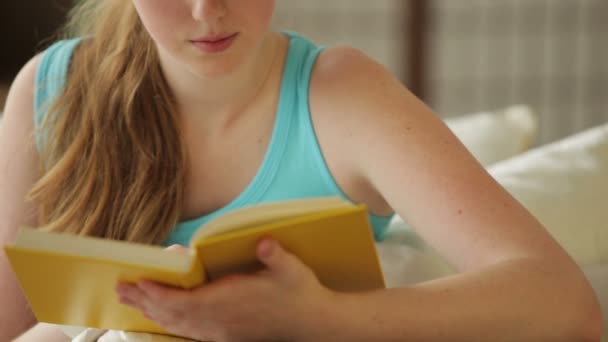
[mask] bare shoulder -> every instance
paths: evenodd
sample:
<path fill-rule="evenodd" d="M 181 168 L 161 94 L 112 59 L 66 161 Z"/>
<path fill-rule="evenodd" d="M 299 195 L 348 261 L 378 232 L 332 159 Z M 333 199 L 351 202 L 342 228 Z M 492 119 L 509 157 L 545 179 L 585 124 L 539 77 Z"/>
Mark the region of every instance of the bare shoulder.
<path fill-rule="evenodd" d="M 33 142 L 34 122 L 34 103 L 35 83 L 36 75 L 42 54 L 39 54 L 26 63 L 13 81 L 9 90 L 4 110 L 0 132 L 0 148 L 1 156 L 4 162 L 8 148 L 13 146 L 13 152 L 21 151 L 24 149 L 14 150 L 19 145 L 24 146 L 29 145 Z"/>
<path fill-rule="evenodd" d="M 361 174 L 368 172 L 362 168 L 371 163 L 365 156 L 375 148 L 382 149 L 388 145 L 387 140 L 394 140 L 395 133 L 400 136 L 405 132 L 412 131 L 414 125 L 425 125 L 414 121 L 435 120 L 440 122 L 422 102 L 417 99 L 389 70 L 359 50 L 349 46 L 341 46 L 324 50 L 319 56 L 315 65 L 311 79 L 310 92 L 311 115 L 320 140 L 325 140 L 325 148 L 331 153 L 333 149 L 341 149 L 333 154 L 341 160 L 341 164 Z M 365 174 L 361 176 L 369 181 L 369 175 Z"/>
<path fill-rule="evenodd" d="M 312 118 L 316 133 L 327 163 L 338 182 L 343 179 L 343 187 L 348 188 L 348 183 L 353 184 L 351 198 L 356 201 L 367 203 L 374 213 L 385 214 L 391 212 L 392 207 L 374 184 L 364 167 L 370 164 L 369 160 L 362 158 L 366 153 L 366 149 L 374 147 L 368 143 L 385 136 L 381 126 L 393 126 L 395 120 L 402 120 L 409 114 L 401 109 L 408 105 L 403 103 L 410 98 L 411 94 L 385 67 L 357 49 L 346 46 L 328 48 L 321 52 L 315 64 L 311 79 L 309 99 Z"/>
<path fill-rule="evenodd" d="M 433 126 L 424 128 L 445 131 L 442 122 L 429 108 L 418 99 L 385 67 L 357 49 L 350 47 L 335 47 L 322 52 L 318 59 L 311 79 L 310 100 L 316 120 L 334 128 L 340 127 L 340 131 L 353 137 L 358 137 L 364 141 L 371 139 L 391 139 L 390 132 L 402 134 L 402 130 L 413 131 L 414 126 Z"/>
<path fill-rule="evenodd" d="M 14 240 L 18 228 L 25 225 L 32 226 L 37 225 L 37 207 L 26 198 L 28 193 L 39 176 L 39 162 L 33 135 L 34 129 L 34 97 L 35 77 L 40 60 L 40 56 L 36 56 L 24 66 L 12 84 L 8 95 L 0 128 L 0 218 L 0 245 Z M 2 306 L 0 313 L 0 321 L 5 322 L 4 328 L 0 333 L 0 340 L 9 340 L 35 322 L 35 318 L 29 309 L 26 301 L 7 262 L 0 255 L 0 279 L 3 279 L 0 286 L 0 302 Z"/>
<path fill-rule="evenodd" d="M 10 88 L 5 107 L 0 128 L 0 216 L 4 218 L 0 230 L 0 240 L 6 241 L 12 238 L 18 226 L 26 224 L 36 225 L 36 214 L 34 205 L 25 199 L 27 194 L 38 177 L 39 161 L 34 138 L 34 96 L 35 78 L 41 56 L 39 55 L 30 60 L 17 75 Z"/>
<path fill-rule="evenodd" d="M 312 77 L 311 84 L 311 95 L 313 99 L 319 94 L 323 94 L 325 99 L 331 98 L 331 101 L 325 103 L 357 108 L 361 105 L 375 105 L 374 101 L 379 100 L 377 96 L 382 96 L 384 91 L 399 92 L 406 92 L 407 90 L 385 67 L 368 56 L 360 50 L 347 46 L 340 46 L 324 50 L 318 57 Z M 357 95 L 365 95 L 361 97 L 354 97 Z"/>
<path fill-rule="evenodd" d="M 36 74 L 43 54 L 38 54 L 29 60 L 22 68 L 15 78 L 11 85 L 4 110 L 3 121 L 6 125 L 7 120 L 9 123 L 15 120 L 19 121 L 24 120 L 31 119 L 33 115 L 34 105 L 34 91 Z"/>

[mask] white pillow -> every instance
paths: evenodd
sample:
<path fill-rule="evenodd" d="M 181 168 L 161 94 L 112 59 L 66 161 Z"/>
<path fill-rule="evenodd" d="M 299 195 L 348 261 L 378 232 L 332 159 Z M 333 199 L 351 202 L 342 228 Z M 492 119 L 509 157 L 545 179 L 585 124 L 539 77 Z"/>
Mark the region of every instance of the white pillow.
<path fill-rule="evenodd" d="M 452 118 L 448 118 L 444 120 L 448 126 L 482 165 L 487 166 L 501 160 L 507 159 L 529 149 L 535 141 L 538 133 L 536 116 L 529 106 L 519 105 L 495 111 L 475 113 Z"/>
<path fill-rule="evenodd" d="M 515 158 L 495 164 L 487 170 L 516 198 L 542 222 L 556 239 L 575 259 L 581 265 L 601 263 L 608 263 L 608 123 L 536 149 Z"/>

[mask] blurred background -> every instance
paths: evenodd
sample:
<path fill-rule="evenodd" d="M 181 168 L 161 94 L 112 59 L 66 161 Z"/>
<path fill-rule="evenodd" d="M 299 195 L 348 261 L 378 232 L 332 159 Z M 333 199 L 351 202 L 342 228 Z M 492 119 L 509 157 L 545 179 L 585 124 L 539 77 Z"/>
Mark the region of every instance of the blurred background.
<path fill-rule="evenodd" d="M 501 108 L 515 104 L 528 104 L 538 113 L 540 130 L 537 144 L 543 144 L 608 121 L 608 0 L 305 0 L 277 0 L 277 10 L 274 24 L 276 28 L 298 31 L 322 45 L 346 44 L 358 47 L 383 64 L 442 117 L 448 117 Z M 0 109 L 3 105 L 5 91 L 19 68 L 36 52 L 44 48 L 55 30 L 60 24 L 73 0 L 1 0 L 0 8 Z"/>

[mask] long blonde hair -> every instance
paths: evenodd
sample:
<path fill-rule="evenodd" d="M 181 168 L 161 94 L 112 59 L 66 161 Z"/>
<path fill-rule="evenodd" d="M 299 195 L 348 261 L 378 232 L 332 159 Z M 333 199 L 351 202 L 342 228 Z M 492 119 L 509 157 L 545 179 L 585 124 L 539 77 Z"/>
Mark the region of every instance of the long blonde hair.
<path fill-rule="evenodd" d="M 68 37 L 85 37 L 75 52 L 63 93 L 54 102 L 47 113 L 42 128 L 45 139 L 41 151 L 42 175 L 31 191 L 30 198 L 39 206 L 40 229 L 155 244 L 164 241 L 172 228 L 178 221 L 182 204 L 187 162 L 175 109 L 175 101 L 163 76 L 155 46 L 142 24 L 130 0 L 81 0 L 71 12 L 66 29 Z"/>

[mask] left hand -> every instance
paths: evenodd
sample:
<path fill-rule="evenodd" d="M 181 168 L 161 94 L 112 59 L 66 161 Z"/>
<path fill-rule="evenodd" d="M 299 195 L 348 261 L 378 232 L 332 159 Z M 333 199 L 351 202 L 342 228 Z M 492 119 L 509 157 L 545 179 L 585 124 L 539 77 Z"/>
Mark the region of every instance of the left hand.
<path fill-rule="evenodd" d="M 262 239 L 257 246 L 257 256 L 266 268 L 254 274 L 243 274 L 231 275 L 210 283 L 188 290 L 172 287 L 149 281 L 143 281 L 136 284 L 121 283 L 116 287 L 121 302 L 141 310 L 147 318 L 151 319 L 172 334 L 203 341 L 290 340 L 299 340 L 319 326 L 329 318 L 328 309 L 334 293 L 321 285 L 311 270 L 293 255 L 287 252 L 276 242 L 270 239 Z"/>

